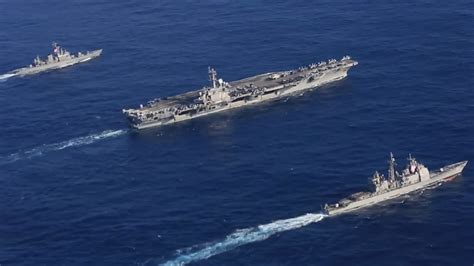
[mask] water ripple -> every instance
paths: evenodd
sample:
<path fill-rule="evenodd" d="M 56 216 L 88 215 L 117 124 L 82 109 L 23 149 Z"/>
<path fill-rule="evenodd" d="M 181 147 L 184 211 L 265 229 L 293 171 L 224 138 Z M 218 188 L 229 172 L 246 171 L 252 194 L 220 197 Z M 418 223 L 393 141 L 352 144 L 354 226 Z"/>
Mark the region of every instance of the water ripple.
<path fill-rule="evenodd" d="M 25 159 L 29 159 L 41 156 L 49 152 L 58 151 L 68 148 L 86 145 L 92 144 L 104 139 L 112 138 L 117 137 L 123 135 L 129 131 L 122 129 L 118 130 L 107 130 L 100 133 L 92 134 L 87 136 L 79 137 L 57 143 L 48 144 L 44 144 L 40 146 L 24 151 L 20 151 L 9 155 L 4 158 L 1 163 L 3 164 L 10 163 L 20 160 Z"/>
<path fill-rule="evenodd" d="M 184 249 L 177 250 L 177 257 L 162 264 L 164 266 L 185 265 L 193 262 L 207 259 L 211 257 L 234 249 L 240 246 L 255 242 L 264 240 L 275 234 L 282 232 L 299 228 L 320 221 L 326 217 L 326 215 L 319 213 L 310 213 L 293 218 L 280 220 L 266 224 L 244 229 L 239 229 L 227 236 L 224 240 L 220 241 L 192 247 Z"/>

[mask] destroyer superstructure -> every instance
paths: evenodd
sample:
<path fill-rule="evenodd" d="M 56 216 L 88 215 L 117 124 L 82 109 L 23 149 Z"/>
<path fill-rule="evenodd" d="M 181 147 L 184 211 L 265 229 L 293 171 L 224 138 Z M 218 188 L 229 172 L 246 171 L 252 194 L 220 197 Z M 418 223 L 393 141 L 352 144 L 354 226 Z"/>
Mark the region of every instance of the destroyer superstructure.
<path fill-rule="evenodd" d="M 170 97 L 160 98 L 151 101 L 137 109 L 124 109 L 123 112 L 127 117 L 132 127 L 140 129 L 170 124 L 226 110 L 257 103 L 291 94 L 318 86 L 344 78 L 351 67 L 359 64 L 347 55 L 340 60 L 332 59 L 328 61 L 313 64 L 293 70 L 267 73 L 231 82 L 227 82 L 218 78 L 215 70 L 209 67 L 208 72 L 211 85 L 198 90 Z"/>
<path fill-rule="evenodd" d="M 449 181 L 461 174 L 468 161 L 464 161 L 445 166 L 435 171 L 431 172 L 422 164 L 418 162 L 410 155 L 408 159 L 408 164 L 401 174 L 397 172 L 395 168 L 396 164 L 392 153 L 390 153 L 388 176 L 387 178 L 377 172 L 369 179 L 370 183 L 371 191 L 356 192 L 348 197 L 343 199 L 336 203 L 324 206 L 324 212 L 329 215 L 336 215 L 352 211 L 369 206 L 416 191 L 444 182 Z"/>
<path fill-rule="evenodd" d="M 80 63 L 88 61 L 97 57 L 102 53 L 102 49 L 92 51 L 88 51 L 84 53 L 80 52 L 76 54 L 72 54 L 58 45 L 57 43 L 53 42 L 53 50 L 51 54 L 46 57 L 46 59 L 41 59 L 38 55 L 33 61 L 33 63 L 26 67 L 16 69 L 7 73 L 13 75 L 18 76 L 22 76 L 40 73 L 50 70 L 59 69 L 70 66 Z"/>

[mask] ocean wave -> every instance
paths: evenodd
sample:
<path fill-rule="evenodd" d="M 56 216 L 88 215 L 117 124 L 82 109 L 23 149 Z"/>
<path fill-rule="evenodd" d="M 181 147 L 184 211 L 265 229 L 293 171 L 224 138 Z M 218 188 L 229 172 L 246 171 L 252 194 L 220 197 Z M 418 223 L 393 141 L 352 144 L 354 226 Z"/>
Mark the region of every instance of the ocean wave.
<path fill-rule="evenodd" d="M 128 131 L 121 129 L 119 130 L 107 130 L 100 133 L 93 134 L 86 136 L 74 138 L 69 140 L 57 143 L 49 144 L 45 144 L 25 151 L 21 151 L 16 153 L 11 154 L 4 159 L 2 163 L 9 163 L 24 159 L 30 159 L 36 157 L 41 156 L 49 152 L 62 150 L 67 148 L 79 146 L 88 145 L 104 139 L 116 137 L 123 135 Z"/>
<path fill-rule="evenodd" d="M 288 219 L 278 220 L 274 222 L 245 229 L 239 229 L 227 236 L 224 240 L 205 244 L 184 249 L 176 250 L 177 257 L 160 265 L 166 266 L 183 265 L 193 262 L 207 259 L 211 257 L 234 249 L 240 246 L 255 242 L 264 240 L 275 234 L 282 232 L 299 228 L 320 221 L 326 217 L 326 215 L 319 213 L 308 213 L 308 214 Z"/>

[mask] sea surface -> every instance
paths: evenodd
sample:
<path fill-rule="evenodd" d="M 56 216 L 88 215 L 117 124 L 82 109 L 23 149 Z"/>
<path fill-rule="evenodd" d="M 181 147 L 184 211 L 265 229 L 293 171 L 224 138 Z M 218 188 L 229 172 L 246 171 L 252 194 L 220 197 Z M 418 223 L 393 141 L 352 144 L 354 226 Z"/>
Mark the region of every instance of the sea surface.
<path fill-rule="evenodd" d="M 473 265 L 474 256 L 474 2 L 470 0 L 436 1 L 354 1 L 330 0 L 314 1 L 208 0 L 204 1 L 52 0 L 0 0 L 0 206 L 0 265 L 400 265 Z M 359 63 L 345 79 L 295 97 L 143 132 L 130 131 L 121 111 L 152 99 L 196 89 L 208 84 L 207 66 L 216 67 L 220 78 L 229 81 L 274 70 L 284 70 L 350 54 Z M 376 170 L 386 172 L 388 153 L 393 151 L 402 169 L 409 152 L 432 169 L 463 160 L 471 160 L 462 176 L 435 189 L 427 190 L 351 214 L 329 218 L 320 214 L 320 206 L 366 188 L 367 178 Z M 27 65 L 37 55 L 48 55 L 53 40 L 73 52 L 104 48 L 102 56 L 96 60 L 57 71 L 22 78 L 3 75 L 12 69 Z"/>

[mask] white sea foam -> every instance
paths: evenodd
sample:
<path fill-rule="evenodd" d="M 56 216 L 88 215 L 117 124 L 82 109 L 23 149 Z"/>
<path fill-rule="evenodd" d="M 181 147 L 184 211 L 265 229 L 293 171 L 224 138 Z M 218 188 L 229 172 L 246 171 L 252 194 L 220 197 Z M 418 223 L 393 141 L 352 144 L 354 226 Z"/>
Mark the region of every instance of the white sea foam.
<path fill-rule="evenodd" d="M 293 218 L 281 220 L 255 227 L 237 230 L 221 241 L 209 243 L 180 250 L 177 250 L 177 257 L 162 264 L 165 266 L 184 265 L 193 262 L 207 259 L 211 257 L 234 249 L 240 246 L 255 242 L 264 240 L 275 234 L 282 232 L 299 228 L 320 221 L 326 217 L 326 215 L 319 213 L 308 213 L 308 214 Z"/>
<path fill-rule="evenodd" d="M 107 130 L 100 133 L 92 134 L 87 136 L 74 138 L 69 140 L 57 143 L 49 144 L 45 144 L 25 151 L 21 151 L 10 155 L 2 162 L 6 163 L 10 163 L 18 160 L 25 159 L 32 159 L 30 158 L 41 156 L 49 152 L 62 150 L 67 148 L 86 145 L 91 144 L 104 139 L 116 137 L 123 135 L 128 131 L 124 130 Z"/>
<path fill-rule="evenodd" d="M 0 81 L 2 81 L 6 80 L 11 77 L 16 76 L 16 74 L 7 74 L 9 73 L 1 75 L 0 76 Z"/>

